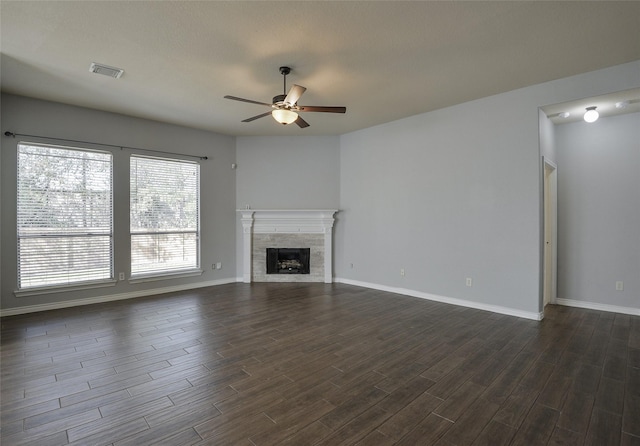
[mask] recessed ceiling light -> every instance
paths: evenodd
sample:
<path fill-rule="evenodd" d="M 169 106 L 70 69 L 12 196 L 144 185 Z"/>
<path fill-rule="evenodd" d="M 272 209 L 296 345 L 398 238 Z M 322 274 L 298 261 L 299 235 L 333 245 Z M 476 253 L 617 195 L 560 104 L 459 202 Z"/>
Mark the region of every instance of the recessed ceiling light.
<path fill-rule="evenodd" d="M 99 74 L 111 77 L 116 79 L 121 77 L 125 70 L 119 68 L 107 66 L 108 65 L 99 64 L 94 62 L 91 63 L 89 71 L 93 73 Z"/>

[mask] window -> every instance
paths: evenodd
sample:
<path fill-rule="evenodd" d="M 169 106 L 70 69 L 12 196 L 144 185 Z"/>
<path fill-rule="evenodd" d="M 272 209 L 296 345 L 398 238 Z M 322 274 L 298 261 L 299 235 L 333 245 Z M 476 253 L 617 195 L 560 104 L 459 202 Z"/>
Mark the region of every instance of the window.
<path fill-rule="evenodd" d="M 130 162 L 130 221 L 131 243 L 131 277 L 169 274 L 199 269 L 199 164 L 193 162 L 137 156 L 132 156 Z"/>
<path fill-rule="evenodd" d="M 113 279 L 112 168 L 112 155 L 106 152 L 24 143 L 18 143 L 17 223 L 18 243 L 18 289 L 59 286 L 89 282 L 107 281 Z"/>

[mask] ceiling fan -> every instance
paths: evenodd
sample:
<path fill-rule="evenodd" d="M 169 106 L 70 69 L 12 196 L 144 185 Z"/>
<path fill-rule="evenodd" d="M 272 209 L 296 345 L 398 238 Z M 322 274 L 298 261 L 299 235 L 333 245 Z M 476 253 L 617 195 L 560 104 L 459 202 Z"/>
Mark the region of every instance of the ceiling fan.
<path fill-rule="evenodd" d="M 274 96 L 271 104 L 227 95 L 223 98 L 244 102 L 267 106 L 273 110 L 243 120 L 242 122 L 250 122 L 263 117 L 270 115 L 278 122 L 284 125 L 295 123 L 302 129 L 310 125 L 297 113 L 302 112 L 313 112 L 346 113 L 346 107 L 324 106 L 308 106 L 298 105 L 297 102 L 307 88 L 294 84 L 287 94 L 286 85 L 286 77 L 291 71 L 290 67 L 283 66 L 279 69 L 284 78 L 284 94 Z"/>

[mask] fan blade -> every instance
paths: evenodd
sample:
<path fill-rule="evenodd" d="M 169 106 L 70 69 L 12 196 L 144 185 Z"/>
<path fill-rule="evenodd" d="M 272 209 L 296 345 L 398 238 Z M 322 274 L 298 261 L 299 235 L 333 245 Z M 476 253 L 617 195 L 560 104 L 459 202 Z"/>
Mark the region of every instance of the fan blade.
<path fill-rule="evenodd" d="M 309 127 L 309 124 L 301 117 L 299 115 L 295 122 L 300 128 L 304 128 Z"/>
<path fill-rule="evenodd" d="M 224 98 L 233 100 L 238 101 L 256 104 L 261 105 L 263 105 L 271 107 L 273 105 L 267 103 L 255 101 L 247 99 L 237 97 L 233 96 L 226 95 Z"/>
<path fill-rule="evenodd" d="M 294 84 L 291 88 L 284 101 L 285 104 L 289 104 L 291 106 L 295 105 L 301 96 L 306 90 L 306 88 L 301 86 L 297 85 Z"/>
<path fill-rule="evenodd" d="M 266 116 L 271 115 L 271 112 L 267 112 L 265 113 L 251 117 L 241 121 L 242 122 L 251 122 L 258 119 Z"/>
<path fill-rule="evenodd" d="M 346 113 L 346 107 L 321 106 L 298 106 L 297 109 L 298 111 L 307 112 L 318 112 L 339 113 Z"/>

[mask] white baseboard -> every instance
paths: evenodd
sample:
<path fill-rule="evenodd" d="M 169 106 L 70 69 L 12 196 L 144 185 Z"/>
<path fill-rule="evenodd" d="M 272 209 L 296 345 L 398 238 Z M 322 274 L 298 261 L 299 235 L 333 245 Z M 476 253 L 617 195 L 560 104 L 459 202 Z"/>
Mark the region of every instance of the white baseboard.
<path fill-rule="evenodd" d="M 472 308 L 512 316 L 540 321 L 545 317 L 543 313 L 528 312 L 507 307 L 486 304 L 465 300 L 426 293 L 414 290 L 388 286 L 342 278 L 334 278 L 335 282 L 347 284 L 389 292 L 396 293 L 443 303 Z"/>
<path fill-rule="evenodd" d="M 640 316 L 640 308 L 624 307 L 606 304 L 591 302 L 582 301 L 570 299 L 556 298 L 554 303 L 560 305 L 594 310 L 618 313 L 631 315 L 635 315 Z"/>
<path fill-rule="evenodd" d="M 44 311 L 107 302 L 147 296 L 157 294 L 161 294 L 199 288 L 232 283 L 236 283 L 236 278 L 231 278 L 217 280 L 151 289 L 132 292 L 115 294 L 79 299 L 41 304 L 5 309 L 0 309 L 0 317 Z"/>
<path fill-rule="evenodd" d="M 155 294 L 160 294 L 238 282 L 244 282 L 242 277 L 223 279 L 198 283 L 167 287 L 81 299 L 5 309 L 0 309 L 0 317 L 85 305 L 142 297 Z M 335 277 L 334 282 L 341 283 L 405 295 L 444 303 L 472 308 L 518 317 L 535 320 L 543 320 L 543 313 L 527 312 L 506 307 L 486 304 L 431 294 L 413 290 Z M 640 316 L 640 308 L 624 307 L 605 304 L 568 299 L 556 298 L 554 303 L 559 305 Z"/>

